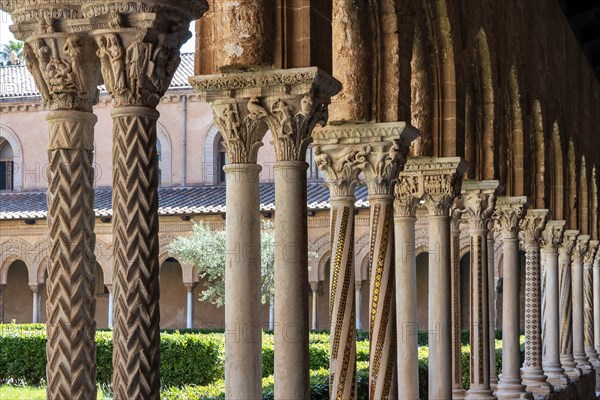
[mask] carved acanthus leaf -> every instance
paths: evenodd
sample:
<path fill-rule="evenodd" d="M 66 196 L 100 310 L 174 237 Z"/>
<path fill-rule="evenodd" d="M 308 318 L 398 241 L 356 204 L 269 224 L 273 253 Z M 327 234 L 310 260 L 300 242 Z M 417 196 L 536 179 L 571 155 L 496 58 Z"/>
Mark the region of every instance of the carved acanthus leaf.
<path fill-rule="evenodd" d="M 597 240 L 590 240 L 588 245 L 588 249 L 584 256 L 584 264 L 587 265 L 592 265 L 596 256 L 600 242 Z"/>
<path fill-rule="evenodd" d="M 527 205 L 527 197 L 508 197 L 502 196 L 497 198 L 496 204 L 496 208 L 494 212 L 493 217 L 496 223 L 495 225 L 496 229 L 501 231 L 503 238 L 509 239 L 513 239 L 517 238 L 518 234 L 519 223 L 525 213 Z"/>
<path fill-rule="evenodd" d="M 450 221 L 452 230 L 457 231 L 460 229 L 460 225 L 463 215 L 468 211 L 464 207 L 463 201 L 457 201 L 460 199 L 456 199 L 451 206 L 450 211 L 450 217 L 451 217 Z"/>
<path fill-rule="evenodd" d="M 563 239 L 563 234 L 566 221 L 562 220 L 552 220 L 547 223 L 545 228 L 542 233 L 541 242 L 542 247 L 548 252 L 553 252 L 557 251 L 558 246 L 562 243 Z"/>
<path fill-rule="evenodd" d="M 559 247 L 559 252 L 571 256 L 571 254 L 575 245 L 579 231 L 575 230 L 566 230 L 563 235 L 563 239 Z"/>
<path fill-rule="evenodd" d="M 372 150 L 370 145 L 350 146 L 324 145 L 315 145 L 315 158 L 318 167 L 326 173 L 326 184 L 329 188 L 332 196 L 354 196 L 354 188 L 361 183 L 358 178 L 367 160 L 367 156 Z"/>
<path fill-rule="evenodd" d="M 573 248 L 572 255 L 572 261 L 576 261 L 580 262 L 584 260 L 583 259 L 588 249 L 589 242 L 590 238 L 589 235 L 578 235 L 577 239 Z"/>
<path fill-rule="evenodd" d="M 488 224 L 494 210 L 496 199 L 495 193 L 466 192 L 468 193 L 463 194 L 465 210 L 466 210 L 466 217 L 470 225 L 471 229 L 487 229 Z"/>
<path fill-rule="evenodd" d="M 543 209 L 529 209 L 520 223 L 519 238 L 523 249 L 539 246 L 541 234 L 549 217 L 549 210 Z"/>

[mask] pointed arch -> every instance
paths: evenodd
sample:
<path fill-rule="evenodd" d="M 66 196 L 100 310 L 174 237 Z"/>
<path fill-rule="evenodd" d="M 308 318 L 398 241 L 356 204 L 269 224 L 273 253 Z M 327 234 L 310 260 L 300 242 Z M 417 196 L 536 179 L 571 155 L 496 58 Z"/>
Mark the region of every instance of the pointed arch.
<path fill-rule="evenodd" d="M 577 184 L 576 167 L 575 148 L 574 143 L 571 137 L 568 144 L 568 161 L 569 165 L 568 172 L 568 212 L 569 224 L 571 229 L 578 229 L 577 194 L 578 189 Z"/>
<path fill-rule="evenodd" d="M 564 173 L 562 147 L 558 123 L 554 121 L 552 133 L 552 140 L 551 144 L 552 148 L 552 164 L 553 170 L 552 177 L 552 200 L 551 207 L 553 211 L 553 218 L 559 220 L 564 219 Z"/>
<path fill-rule="evenodd" d="M 513 64 L 510 71 L 508 80 L 509 94 L 509 140 L 510 146 L 508 147 L 510 152 L 507 189 L 507 193 L 514 196 L 521 196 L 525 195 L 525 177 L 524 158 L 525 156 L 521 98 L 516 66 Z"/>
<path fill-rule="evenodd" d="M 13 191 L 19 191 L 23 189 L 23 149 L 20 140 L 14 131 L 5 125 L 0 124 L 0 138 L 4 138 L 8 143 L 12 150 L 13 179 L 12 184 Z"/>
<path fill-rule="evenodd" d="M 157 146 L 159 162 L 160 182 L 160 186 L 168 186 L 172 185 L 172 143 L 168 132 L 164 125 L 157 123 Z"/>
<path fill-rule="evenodd" d="M 532 193 L 534 193 L 534 201 L 535 207 L 541 209 L 546 208 L 545 194 L 546 186 L 545 178 L 546 172 L 545 145 L 543 123 L 543 119 L 540 101 L 536 99 L 533 104 L 532 117 L 532 147 L 534 150 L 534 165 L 532 182 L 534 183 Z"/>
<path fill-rule="evenodd" d="M 581 159 L 580 181 L 579 190 L 579 229 L 581 234 L 587 235 L 590 233 L 589 226 L 589 202 L 588 181 L 588 177 L 585 154 Z"/>

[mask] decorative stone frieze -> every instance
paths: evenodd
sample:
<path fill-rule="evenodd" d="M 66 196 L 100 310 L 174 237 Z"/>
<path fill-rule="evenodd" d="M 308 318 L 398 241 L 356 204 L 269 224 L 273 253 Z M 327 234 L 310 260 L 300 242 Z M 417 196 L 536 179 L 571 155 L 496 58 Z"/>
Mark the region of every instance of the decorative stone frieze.
<path fill-rule="evenodd" d="M 541 316 L 541 282 L 540 273 L 541 269 L 540 258 L 540 244 L 541 236 L 549 217 L 549 210 L 543 209 L 530 209 L 521 221 L 519 236 L 521 247 L 526 252 L 525 315 L 525 334 L 526 338 L 525 349 L 525 360 L 522 372 L 523 383 L 527 386 L 527 390 L 535 394 L 546 394 L 552 391 L 552 386 L 548 383 L 542 367 Z"/>

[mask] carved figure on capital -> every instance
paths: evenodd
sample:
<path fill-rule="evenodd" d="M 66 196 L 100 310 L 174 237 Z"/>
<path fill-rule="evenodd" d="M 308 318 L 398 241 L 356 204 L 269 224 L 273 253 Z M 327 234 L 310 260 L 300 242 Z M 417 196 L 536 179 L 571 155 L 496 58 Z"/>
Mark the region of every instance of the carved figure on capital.
<path fill-rule="evenodd" d="M 590 238 L 589 235 L 579 235 L 574 245 L 572 252 L 572 262 L 582 262 L 588 250 L 588 246 Z"/>
<path fill-rule="evenodd" d="M 317 145 L 315 148 L 315 159 L 318 167 L 326 173 L 326 184 L 329 188 L 332 196 L 354 196 L 354 190 L 360 183 L 358 178 L 365 164 L 367 155 L 371 150 L 370 146 L 366 145 L 358 147 L 354 146 L 325 146 Z"/>
<path fill-rule="evenodd" d="M 544 249 L 547 253 L 556 252 L 559 247 L 563 241 L 564 228 L 567 222 L 563 220 L 552 220 L 547 223 L 545 228 L 542 232 L 541 237 L 541 244 Z"/>
<path fill-rule="evenodd" d="M 525 217 L 521 220 L 519 236 L 521 246 L 524 250 L 530 247 L 538 247 L 540 243 L 541 234 L 549 218 L 549 210 L 543 209 L 532 209 L 527 211 Z"/>
<path fill-rule="evenodd" d="M 496 229 L 502 232 L 503 238 L 507 238 L 515 239 L 518 235 L 519 224 L 526 211 L 527 205 L 527 197 L 511 197 L 499 196 L 496 201 L 496 207 L 492 217 L 496 223 L 494 225 Z"/>
<path fill-rule="evenodd" d="M 395 199 L 394 204 L 394 214 L 397 216 L 414 216 L 419 205 L 420 199 L 418 187 L 418 179 L 413 176 L 406 176 L 400 173 L 398 180 L 398 182 L 394 188 Z"/>

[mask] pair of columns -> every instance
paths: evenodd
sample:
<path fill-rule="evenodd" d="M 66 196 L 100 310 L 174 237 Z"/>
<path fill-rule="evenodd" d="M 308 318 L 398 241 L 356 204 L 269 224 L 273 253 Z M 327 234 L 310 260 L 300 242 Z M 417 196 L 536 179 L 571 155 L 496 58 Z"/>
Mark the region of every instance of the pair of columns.
<path fill-rule="evenodd" d="M 276 215 L 275 222 L 275 307 L 274 312 L 275 360 L 275 398 L 309 398 L 308 335 L 309 331 L 307 282 L 308 278 L 307 197 L 307 165 L 305 159 L 313 128 L 317 123 L 326 124 L 329 99 L 341 90 L 341 83 L 317 68 L 301 68 L 284 70 L 263 70 L 250 73 L 240 72 L 193 77 L 189 80 L 205 101 L 211 104 L 215 122 L 223 136 L 229 163 L 225 168 L 227 217 L 226 224 L 225 315 L 226 338 L 225 353 L 226 394 L 228 398 L 260 399 L 262 395 L 261 366 L 262 319 L 260 313 L 260 292 L 261 288 L 260 263 L 259 175 L 262 167 L 257 164 L 257 155 L 266 131 L 271 130 L 277 160 L 274 166 Z"/>
<path fill-rule="evenodd" d="M 115 269 L 114 295 L 115 309 L 113 390 L 115 399 L 158 398 L 160 389 L 159 352 L 158 216 L 156 135 L 157 105 L 169 85 L 180 59 L 179 48 L 191 35 L 188 28 L 191 21 L 200 17 L 208 7 L 204 0 L 183 3 L 178 0 L 157 2 L 141 0 L 135 7 L 120 1 L 95 1 L 79 2 L 60 0 L 32 5 L 19 0 L 5 0 L 0 3 L 0 8 L 12 15 L 14 23 L 11 29 L 17 38 L 25 41 L 24 52 L 25 63 L 35 80 L 37 87 L 49 109 L 48 225 L 51 245 L 47 278 L 48 398 L 90 399 L 96 397 L 94 270 L 95 266 L 94 245 L 93 173 L 94 127 L 97 120 L 92 108 L 98 101 L 98 86 L 103 83 L 116 102 L 113 111 L 113 214 Z"/>

